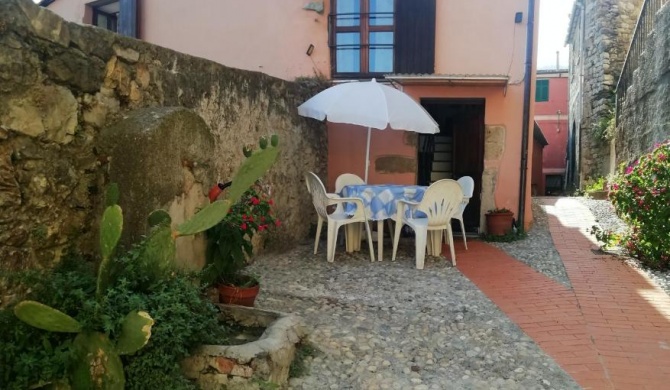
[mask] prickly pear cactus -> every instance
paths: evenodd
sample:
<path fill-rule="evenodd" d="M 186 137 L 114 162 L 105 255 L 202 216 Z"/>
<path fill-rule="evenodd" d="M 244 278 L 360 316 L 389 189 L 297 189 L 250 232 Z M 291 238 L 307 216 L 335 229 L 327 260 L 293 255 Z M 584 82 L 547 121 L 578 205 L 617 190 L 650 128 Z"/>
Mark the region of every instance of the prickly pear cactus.
<path fill-rule="evenodd" d="M 140 268 L 145 273 L 153 276 L 153 280 L 157 281 L 166 276 L 171 271 L 176 252 L 175 242 L 172 236 L 171 228 L 169 224 L 162 224 L 153 228 L 144 242 L 138 260 L 142 263 Z"/>
<path fill-rule="evenodd" d="M 127 315 L 122 324 L 122 330 L 116 345 L 116 351 L 121 355 L 129 355 L 133 354 L 142 348 L 149 340 L 151 336 L 151 329 L 154 321 L 147 312 L 141 311 L 133 311 Z"/>
<path fill-rule="evenodd" d="M 123 215 L 121 207 L 117 205 L 113 205 L 106 208 L 103 214 L 100 226 L 100 248 L 102 259 L 101 263 L 99 267 L 96 294 L 101 296 L 109 283 L 110 273 L 110 258 L 121 236 L 123 221 Z"/>
<path fill-rule="evenodd" d="M 150 228 L 152 228 L 161 224 L 171 224 L 171 218 L 168 212 L 162 209 L 158 209 L 153 211 L 148 218 L 148 224 Z"/>
<path fill-rule="evenodd" d="M 72 388 L 76 390 L 124 390 L 125 379 L 122 362 L 112 343 L 105 334 L 97 332 L 85 332 L 78 334 L 73 343 L 75 355 L 75 360 L 72 366 L 69 377 Z"/>
<path fill-rule="evenodd" d="M 34 327 L 45 330 L 55 332 L 79 333 L 82 329 L 81 324 L 73 318 L 62 312 L 49 306 L 33 301 L 22 301 L 14 307 L 14 312 L 17 317 L 24 322 Z"/>
<path fill-rule="evenodd" d="M 252 186 L 275 162 L 279 153 L 278 140 L 273 134 L 274 146 L 267 149 L 267 139 L 265 139 L 265 144 L 266 148 L 254 153 L 247 154 L 247 150 L 245 146 L 245 155 L 247 158 L 238 170 L 233 180 L 226 199 L 213 202 L 201 210 L 190 219 L 178 226 L 173 236 L 179 236 L 190 235 L 202 232 L 212 227 L 221 221 L 228 213 L 231 206 L 237 202 L 244 192 Z"/>
<path fill-rule="evenodd" d="M 268 145 L 268 141 L 267 137 L 263 136 L 259 139 L 259 145 L 262 150 L 266 149 Z"/>

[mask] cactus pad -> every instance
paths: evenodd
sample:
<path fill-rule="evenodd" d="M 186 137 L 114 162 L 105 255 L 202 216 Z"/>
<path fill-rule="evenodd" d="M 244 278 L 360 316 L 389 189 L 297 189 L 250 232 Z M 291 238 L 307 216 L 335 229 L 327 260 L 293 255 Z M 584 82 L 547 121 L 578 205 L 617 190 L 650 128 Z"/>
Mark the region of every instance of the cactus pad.
<path fill-rule="evenodd" d="M 70 373 L 70 382 L 73 389 L 120 390 L 124 389 L 125 380 L 122 362 L 113 345 L 105 334 L 94 332 L 83 332 L 76 337 L 73 343 L 73 347 L 75 352 L 75 356 Z"/>
<path fill-rule="evenodd" d="M 150 228 L 154 227 L 160 224 L 171 224 L 171 218 L 168 212 L 162 209 L 158 209 L 151 212 L 148 218 L 148 223 Z"/>
<path fill-rule="evenodd" d="M 122 232 L 123 218 L 121 206 L 114 205 L 113 206 L 107 207 L 103 214 L 100 226 L 100 242 L 101 254 L 103 258 L 109 258 L 117 244 Z"/>
<path fill-rule="evenodd" d="M 133 354 L 143 347 L 149 340 L 151 336 L 151 328 L 155 321 L 145 311 L 133 311 L 126 316 L 122 325 L 122 330 L 117 343 L 116 350 L 121 355 L 128 355 Z"/>
<path fill-rule="evenodd" d="M 231 205 L 231 201 L 229 199 L 216 201 L 203 208 L 190 219 L 179 225 L 176 232 L 178 236 L 190 235 L 205 231 L 218 223 L 227 215 Z"/>
<path fill-rule="evenodd" d="M 234 205 L 243 194 L 246 191 L 261 177 L 269 170 L 277 158 L 280 149 L 274 147 L 258 151 L 244 161 L 233 178 L 231 187 L 229 190 L 228 198 Z"/>
<path fill-rule="evenodd" d="M 22 301 L 14 307 L 14 312 L 17 317 L 24 322 L 34 327 L 45 330 L 55 332 L 77 333 L 81 331 L 82 327 L 80 323 L 73 318 L 66 314 L 49 306 L 33 301 Z"/>
<path fill-rule="evenodd" d="M 273 134 L 270 141 L 272 146 L 275 147 L 277 147 L 279 142 L 279 138 L 277 134 Z"/>
<path fill-rule="evenodd" d="M 263 136 L 259 138 L 259 145 L 262 150 L 267 148 L 268 144 L 268 140 L 267 137 Z"/>
<path fill-rule="evenodd" d="M 106 192 L 105 203 L 107 207 L 112 206 L 118 204 L 120 192 L 119 191 L 118 184 L 116 183 L 111 183 L 107 188 Z"/>
<path fill-rule="evenodd" d="M 138 260 L 141 262 L 141 268 L 146 273 L 152 275 L 156 281 L 166 276 L 168 272 L 172 269 L 176 252 L 175 242 L 171 234 L 171 228 L 167 225 L 162 225 L 153 229 L 143 244 Z"/>

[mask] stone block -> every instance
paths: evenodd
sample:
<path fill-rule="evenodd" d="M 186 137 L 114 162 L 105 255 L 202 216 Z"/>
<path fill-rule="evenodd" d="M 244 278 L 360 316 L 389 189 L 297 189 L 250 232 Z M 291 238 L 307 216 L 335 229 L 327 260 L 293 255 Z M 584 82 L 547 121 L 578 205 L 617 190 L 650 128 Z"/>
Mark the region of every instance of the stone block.
<path fill-rule="evenodd" d="M 235 361 L 234 360 L 219 356 L 214 359 L 215 361 L 215 367 L 217 371 L 223 374 L 231 374 L 236 366 L 237 366 Z"/>

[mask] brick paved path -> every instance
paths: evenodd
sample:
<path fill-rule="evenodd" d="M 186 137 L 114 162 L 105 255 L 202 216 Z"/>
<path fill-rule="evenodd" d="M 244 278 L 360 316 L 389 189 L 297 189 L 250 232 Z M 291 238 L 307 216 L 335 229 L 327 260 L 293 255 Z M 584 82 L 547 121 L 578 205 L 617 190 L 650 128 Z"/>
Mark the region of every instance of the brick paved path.
<path fill-rule="evenodd" d="M 619 260 L 592 252 L 598 246 L 586 231 L 595 223 L 589 210 L 578 201 L 570 198 L 543 198 L 549 217 L 549 227 L 556 247 L 563 261 L 573 289 L 568 288 L 539 273 L 496 248 L 474 240 L 469 244 L 470 250 L 466 251 L 461 243 L 457 248 L 458 268 L 551 356 L 585 389 L 670 389 L 670 297 L 643 274 Z"/>

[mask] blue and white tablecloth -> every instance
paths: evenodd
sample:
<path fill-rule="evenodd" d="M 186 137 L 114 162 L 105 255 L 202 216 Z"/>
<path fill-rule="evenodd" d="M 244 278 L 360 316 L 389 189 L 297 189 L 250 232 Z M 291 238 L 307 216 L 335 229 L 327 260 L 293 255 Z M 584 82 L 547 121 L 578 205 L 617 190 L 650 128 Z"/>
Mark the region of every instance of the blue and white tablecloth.
<path fill-rule="evenodd" d="M 405 200 L 419 202 L 423 198 L 425 191 L 428 187 L 412 185 L 351 185 L 343 187 L 340 195 L 343 197 L 356 197 L 362 199 L 365 206 L 365 210 L 368 218 L 372 220 L 382 220 L 394 217 L 396 213 L 396 202 L 399 200 Z M 353 215 L 356 207 L 354 204 L 346 204 L 345 209 L 345 213 Z"/>

